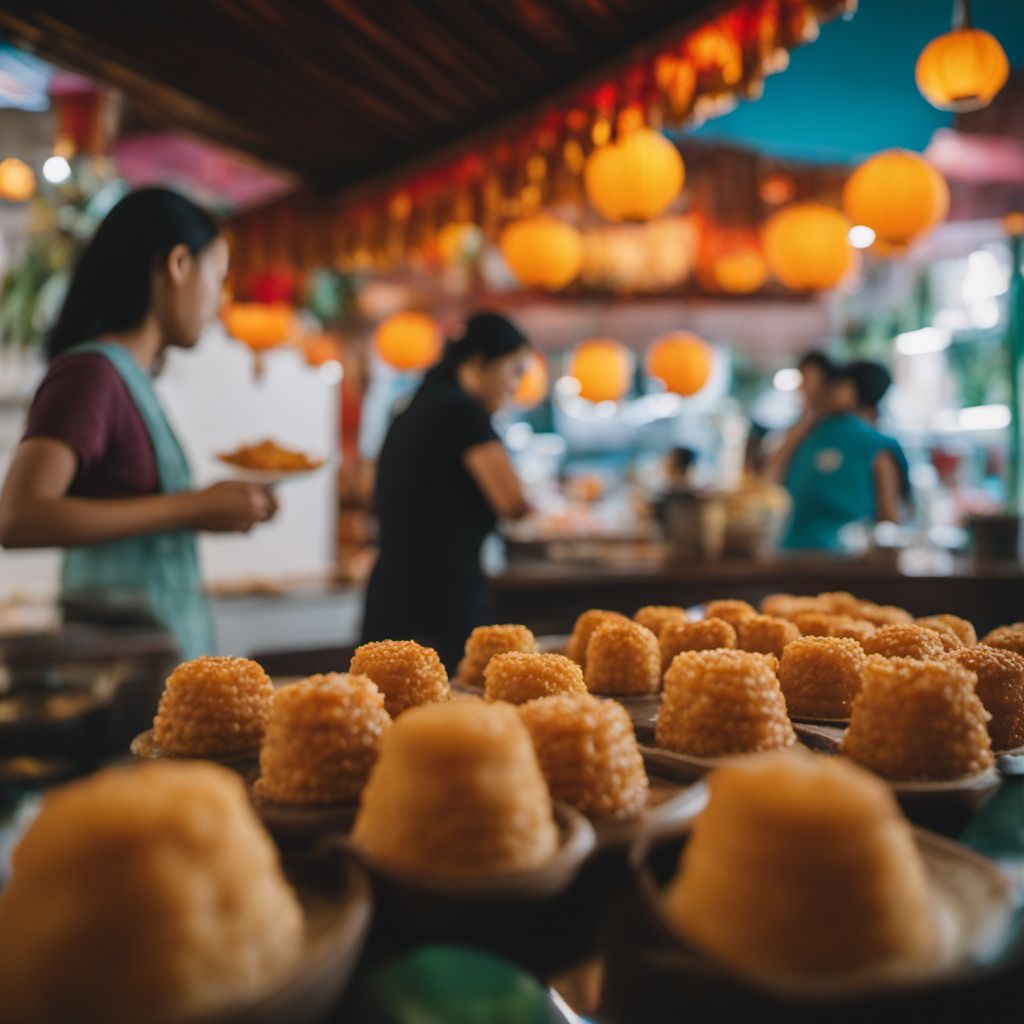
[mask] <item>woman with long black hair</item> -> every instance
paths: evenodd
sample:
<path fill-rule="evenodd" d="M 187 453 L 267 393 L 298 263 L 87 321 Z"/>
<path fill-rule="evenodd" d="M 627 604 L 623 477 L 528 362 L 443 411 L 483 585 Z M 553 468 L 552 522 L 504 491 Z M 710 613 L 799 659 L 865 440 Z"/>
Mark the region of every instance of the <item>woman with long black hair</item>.
<path fill-rule="evenodd" d="M 154 618 L 172 630 L 186 658 L 213 652 L 211 621 L 203 596 L 196 547 L 196 531 L 244 532 L 275 514 L 276 502 L 267 490 L 238 482 L 223 482 L 198 492 L 193 489 L 189 465 L 159 403 L 151 378 L 169 348 L 191 349 L 218 312 L 228 261 L 228 246 L 215 221 L 191 201 L 167 189 L 149 188 L 127 195 L 108 214 L 78 260 L 59 318 L 49 338 L 49 369 L 31 405 L 26 432 L 14 456 L 0 498 L 0 544 L 9 548 L 63 547 L 62 584 L 64 595 L 120 601 L 144 601 Z"/>
<path fill-rule="evenodd" d="M 362 640 L 415 639 L 437 649 L 450 672 L 454 671 L 470 630 L 491 621 L 486 583 L 480 564 L 481 546 L 499 517 L 516 519 L 527 512 L 522 485 L 491 422 L 491 416 L 512 400 L 528 361 L 530 343 L 510 321 L 495 312 L 479 312 L 468 321 L 463 337 L 449 343 L 441 362 L 428 372 L 407 408 L 393 422 L 384 443 L 377 468 L 376 503 L 380 526 L 380 552 L 368 589 Z"/>

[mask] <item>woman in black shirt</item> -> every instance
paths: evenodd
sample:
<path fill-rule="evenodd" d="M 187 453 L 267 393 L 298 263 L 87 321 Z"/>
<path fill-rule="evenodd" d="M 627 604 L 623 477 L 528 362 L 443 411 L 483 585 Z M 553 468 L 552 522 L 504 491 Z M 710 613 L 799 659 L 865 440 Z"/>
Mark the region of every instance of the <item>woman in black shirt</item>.
<path fill-rule="evenodd" d="M 481 546 L 499 518 L 520 518 L 526 511 L 522 485 L 491 423 L 491 416 L 512 400 L 528 360 L 529 342 L 510 321 L 495 312 L 480 312 L 469 320 L 462 338 L 449 343 L 441 362 L 428 373 L 406 409 L 394 420 L 383 445 L 377 470 L 376 501 L 380 527 L 380 553 L 368 587 L 362 640 L 413 639 L 436 648 L 451 673 L 458 664 L 466 637 L 476 626 L 490 622 L 487 586 L 480 564 Z"/>

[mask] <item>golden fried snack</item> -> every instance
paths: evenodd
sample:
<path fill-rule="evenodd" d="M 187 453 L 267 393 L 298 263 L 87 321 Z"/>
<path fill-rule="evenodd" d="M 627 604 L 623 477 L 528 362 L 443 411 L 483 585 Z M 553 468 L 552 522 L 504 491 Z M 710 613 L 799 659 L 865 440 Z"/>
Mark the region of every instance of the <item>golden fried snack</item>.
<path fill-rule="evenodd" d="M 707 618 L 692 622 L 668 624 L 663 630 L 660 637 L 661 664 L 663 673 L 668 669 L 675 656 L 684 651 L 694 651 L 736 647 L 737 638 L 735 629 L 723 619 Z"/>
<path fill-rule="evenodd" d="M 845 718 L 849 716 L 852 703 L 860 689 L 864 652 L 859 643 L 853 639 L 822 636 L 807 636 L 788 643 L 782 654 L 778 676 L 790 716 L 818 718 Z"/>
<path fill-rule="evenodd" d="M 737 645 L 739 649 L 756 653 L 772 654 L 781 659 L 783 649 L 787 644 L 800 637 L 801 632 L 797 626 L 789 620 L 765 615 L 754 615 L 739 622 L 736 628 L 737 638 Z"/>
<path fill-rule="evenodd" d="M 506 625 L 477 626 L 472 632 L 465 645 L 465 655 L 460 664 L 458 672 L 461 681 L 469 685 L 482 687 L 484 683 L 484 672 L 491 658 L 500 653 L 515 651 L 526 653 L 537 652 L 537 643 L 532 631 L 523 625 Z"/>
<path fill-rule="evenodd" d="M 822 612 L 800 612 L 791 617 L 804 636 L 840 637 L 863 641 L 877 630 L 871 622 L 851 618 L 845 615 Z"/>
<path fill-rule="evenodd" d="M 623 818 L 639 814 L 646 806 L 649 788 L 647 775 L 629 714 L 621 704 L 589 695 L 563 694 L 529 701 L 519 707 L 521 717 L 531 736 L 540 765 L 554 799 L 571 804 L 588 816 L 596 818 Z"/>
<path fill-rule="evenodd" d="M 553 817 L 551 798 L 528 733 L 515 708 L 502 702 L 489 703 L 474 701 L 422 705 L 403 714 L 385 735 L 379 757 L 363 794 L 353 834 L 355 844 L 366 853 L 394 869 L 439 877 L 477 877 L 539 867 L 549 861 L 559 846 L 559 832 Z"/>
<path fill-rule="evenodd" d="M 729 599 L 719 599 L 705 603 L 705 617 L 723 619 L 737 629 L 740 621 L 758 614 L 756 609 L 746 601 Z"/>
<path fill-rule="evenodd" d="M 692 756 L 711 757 L 755 752 L 789 746 L 796 742 L 796 736 L 786 710 L 786 705 L 775 671 L 777 663 L 773 656 L 734 650 L 716 650 L 678 654 L 665 676 L 664 689 L 656 725 L 656 739 L 658 746 Z"/>
<path fill-rule="evenodd" d="M 977 643 L 977 635 L 973 624 L 967 620 L 952 614 L 940 614 L 915 619 L 916 624 L 931 628 L 945 628 L 952 631 L 960 641 L 963 646 L 971 646 Z"/>
<path fill-rule="evenodd" d="M 319 468 L 324 460 L 314 458 L 305 453 L 286 448 L 271 440 L 265 440 L 255 444 L 241 446 L 233 452 L 218 455 L 221 461 L 247 470 L 289 472 L 304 472 Z"/>
<path fill-rule="evenodd" d="M 991 715 L 988 730 L 994 751 L 1005 751 L 1024 746 L 1024 655 L 984 645 L 975 645 L 952 652 L 951 659 L 975 674 L 977 678 L 976 691 L 987 712 Z"/>
<path fill-rule="evenodd" d="M 945 647 L 938 633 L 930 629 L 912 624 L 895 624 L 882 627 L 861 643 L 867 654 L 923 660 L 941 658 L 945 651 Z"/>
<path fill-rule="evenodd" d="M 1020 654 L 1024 654 L 1024 622 L 997 627 L 984 636 L 981 642 L 988 646 L 1010 651 Z"/>
<path fill-rule="evenodd" d="M 593 693 L 616 695 L 651 694 L 659 691 L 661 682 L 661 659 L 658 639 L 649 629 L 629 620 L 607 622 L 595 629 L 588 644 L 585 665 L 585 678 L 588 689 Z"/>
<path fill-rule="evenodd" d="M 384 640 L 365 644 L 357 648 L 349 666 L 350 674 L 368 676 L 383 694 L 388 713 L 393 719 L 410 707 L 426 703 L 449 701 L 451 693 L 446 670 L 435 650 L 411 641 Z"/>
<path fill-rule="evenodd" d="M 502 700 L 515 704 L 563 693 L 587 693 L 582 668 L 569 658 L 558 654 L 508 652 L 497 655 L 490 661 L 485 672 L 485 696 L 489 701 Z"/>
<path fill-rule="evenodd" d="M 275 693 L 269 722 L 260 755 L 260 776 L 254 787 L 258 795 L 273 802 L 300 805 L 324 805 L 353 801 L 359 796 L 377 756 L 381 738 L 391 723 L 382 693 L 367 676 L 347 674 L 316 675 L 284 687 Z"/>
<path fill-rule="evenodd" d="M 849 725 L 842 744 L 842 752 L 885 777 L 898 780 L 950 780 L 978 773 L 993 766 L 994 761 L 987 726 L 990 716 L 975 691 L 976 675 L 956 662 L 947 659 L 927 661 L 871 655 L 864 662 L 861 691 L 854 702 Z"/>
<path fill-rule="evenodd" d="M 689 619 L 686 610 L 678 606 L 652 606 L 641 607 L 634 615 L 634 621 L 651 630 L 656 636 L 660 637 L 663 627 L 670 623 L 685 623 Z"/>
<path fill-rule="evenodd" d="M 896 624 L 912 623 L 913 619 L 909 612 L 902 608 L 891 605 L 878 605 L 871 602 L 863 601 L 848 613 L 853 617 L 870 622 L 878 627 Z"/>
<path fill-rule="evenodd" d="M 630 621 L 627 617 L 619 613 L 597 609 L 591 609 L 584 612 L 577 618 L 566 648 L 566 655 L 586 669 L 585 661 L 587 649 L 591 635 L 598 626 L 610 622 L 617 622 Z"/>
<path fill-rule="evenodd" d="M 943 647 L 944 652 L 949 653 L 962 649 L 964 645 L 955 630 L 947 624 L 939 623 L 928 625 L 918 622 L 914 623 L 922 628 L 927 629 L 934 633 L 939 639 Z"/>
<path fill-rule="evenodd" d="M 303 948 L 303 911 L 282 873 L 277 851 L 253 812 L 240 776 L 212 763 L 168 760 L 106 770 L 52 792 L 15 850 L 11 880 L 0 894 L 0 990 L 3 994 L 0 1015 L 7 1024 L 129 1024 L 204 1019 L 234 1004 L 261 995 L 295 964 Z"/>
<path fill-rule="evenodd" d="M 763 599 L 760 605 L 761 613 L 777 617 L 793 619 L 798 614 L 811 612 L 823 614 L 826 610 L 816 597 L 798 596 L 790 594 L 779 593 L 770 595 Z"/>
<path fill-rule="evenodd" d="M 273 687 L 271 681 L 260 665 L 250 659 L 223 657 L 201 657 L 178 666 L 167 679 L 153 726 L 154 742 L 168 754 L 195 757 L 215 757 L 258 750 L 269 716 Z"/>
<path fill-rule="evenodd" d="M 698 817 L 667 895 L 667 913 L 682 938 L 740 971 L 776 980 L 803 976 L 823 979 L 830 974 L 927 960 L 937 949 L 936 927 L 931 915 L 926 873 L 911 832 L 886 784 L 848 761 L 794 750 L 761 754 L 713 771 L 707 778 L 710 794 L 706 810 Z"/>
<path fill-rule="evenodd" d="M 851 593 L 844 591 L 820 592 L 816 598 L 821 608 L 835 614 L 844 615 L 854 617 L 862 602 Z"/>

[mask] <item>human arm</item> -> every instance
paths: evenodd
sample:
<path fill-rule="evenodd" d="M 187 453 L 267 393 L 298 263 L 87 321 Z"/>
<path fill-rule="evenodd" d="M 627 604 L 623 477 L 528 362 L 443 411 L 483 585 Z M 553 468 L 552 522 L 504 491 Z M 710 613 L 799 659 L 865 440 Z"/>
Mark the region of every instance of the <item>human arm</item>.
<path fill-rule="evenodd" d="M 267 489 L 236 482 L 224 482 L 201 491 L 105 499 L 81 498 L 67 495 L 79 463 L 75 452 L 68 444 L 50 437 L 32 437 L 19 444 L 0 494 L 0 545 L 6 548 L 67 547 L 101 543 L 128 537 L 182 528 L 223 532 L 245 532 L 274 514 L 278 504 Z"/>
<path fill-rule="evenodd" d="M 461 457 L 466 468 L 496 515 L 503 518 L 515 519 L 522 518 L 529 510 L 524 494 L 521 480 L 515 470 L 503 445 L 497 439 L 468 447 Z"/>
<path fill-rule="evenodd" d="M 873 474 L 876 496 L 876 521 L 881 522 L 900 522 L 900 499 L 901 487 L 900 472 L 895 459 L 890 451 L 881 451 L 876 455 L 873 465 Z"/>
<path fill-rule="evenodd" d="M 818 423 L 820 418 L 817 414 L 809 413 L 801 417 L 786 433 L 781 444 L 767 460 L 763 473 L 765 480 L 770 483 L 777 484 L 783 483 L 791 461 L 796 451 Z"/>

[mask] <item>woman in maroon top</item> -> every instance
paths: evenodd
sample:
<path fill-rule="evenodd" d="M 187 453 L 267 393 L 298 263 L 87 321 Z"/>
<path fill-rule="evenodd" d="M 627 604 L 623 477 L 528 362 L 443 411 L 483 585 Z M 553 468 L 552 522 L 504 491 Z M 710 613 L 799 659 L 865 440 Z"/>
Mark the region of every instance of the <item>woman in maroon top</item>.
<path fill-rule="evenodd" d="M 195 550 L 195 531 L 244 532 L 275 514 L 276 502 L 266 489 L 239 482 L 223 482 L 200 491 L 192 489 L 188 465 L 157 401 L 151 380 L 167 348 L 194 348 L 207 324 L 216 316 L 228 263 L 228 246 L 216 223 L 194 203 L 167 189 L 151 188 L 130 194 L 114 207 L 80 257 L 49 346 L 51 365 L 33 401 L 24 438 L 18 447 L 0 495 L 0 544 L 7 548 L 64 547 L 64 592 L 147 599 L 154 616 L 173 630 L 186 656 L 212 652 L 209 618 L 202 596 Z"/>

